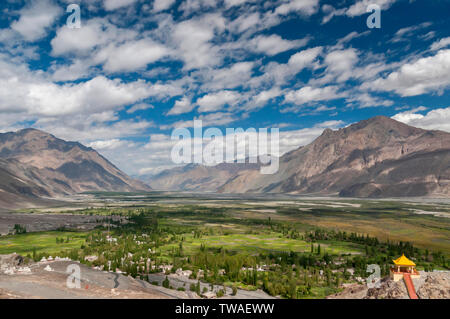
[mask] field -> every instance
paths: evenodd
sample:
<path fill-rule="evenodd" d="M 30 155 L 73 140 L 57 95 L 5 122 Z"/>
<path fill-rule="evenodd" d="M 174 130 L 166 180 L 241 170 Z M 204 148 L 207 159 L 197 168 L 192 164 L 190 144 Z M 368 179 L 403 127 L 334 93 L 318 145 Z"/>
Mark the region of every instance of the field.
<path fill-rule="evenodd" d="M 258 196 L 240 197 L 236 196 L 158 193 L 145 194 L 92 194 L 89 201 L 78 207 L 66 207 L 21 211 L 10 214 L 39 215 L 40 224 L 48 216 L 89 216 L 95 224 L 94 229 L 35 232 L 0 237 L 0 254 L 16 252 L 37 260 L 50 255 L 70 258 L 109 271 L 119 270 L 129 275 L 144 279 L 174 272 L 179 268 L 191 272 L 190 280 L 197 279 L 205 283 L 250 290 L 261 289 L 271 295 L 286 298 L 320 298 L 338 291 L 343 283 L 360 282 L 367 276 L 366 265 L 374 263 L 380 265 L 382 275 L 388 275 L 391 260 L 404 253 L 414 259 L 420 269 L 448 269 L 450 252 L 450 205 L 445 201 L 384 201 L 325 198 L 301 198 L 293 196 L 278 196 L 262 198 Z M 32 225 L 20 225 L 26 228 L 33 229 Z"/>
<path fill-rule="evenodd" d="M 245 199 L 241 196 L 211 195 L 155 192 L 153 193 L 92 193 L 92 199 L 83 205 L 88 208 L 65 207 L 48 209 L 21 210 L 16 213 L 39 213 L 96 216 L 126 216 L 131 209 L 150 208 L 168 218 L 162 222 L 174 225 L 191 225 L 195 226 L 208 225 L 240 232 L 247 232 L 241 226 L 245 220 L 271 219 L 295 224 L 301 231 L 318 227 L 367 234 L 383 240 L 408 241 L 423 249 L 438 250 L 450 255 L 450 202 L 446 200 L 411 200 L 407 201 L 395 200 L 358 200 L 331 198 L 319 198 L 275 196 L 270 198 L 258 196 L 250 196 Z"/>
<path fill-rule="evenodd" d="M 261 251 L 268 252 L 308 252 L 311 244 L 303 240 L 295 239 L 285 238 L 279 233 L 270 232 L 265 234 L 255 234 L 251 235 L 243 234 L 231 234 L 225 235 L 205 236 L 200 239 L 196 239 L 190 234 L 185 235 L 183 243 L 183 248 L 186 255 L 194 254 L 199 249 L 202 244 L 212 248 L 220 248 L 241 253 L 253 254 Z M 332 243 L 318 241 L 321 245 L 323 252 L 327 252 L 331 254 L 339 254 L 343 253 L 358 254 L 363 251 L 363 247 L 349 243 L 336 242 Z M 176 244 L 170 244 L 159 247 L 163 256 L 167 256 L 167 253 L 172 251 L 173 249 L 178 248 Z"/>
<path fill-rule="evenodd" d="M 38 253 L 54 254 L 66 249 L 79 248 L 83 245 L 85 241 L 86 233 L 80 232 L 71 232 L 51 231 L 49 232 L 41 232 L 13 235 L 0 237 L 0 254 L 8 254 L 15 253 L 25 255 L 32 254 L 34 249 Z M 57 243 L 57 238 L 62 240 Z"/>

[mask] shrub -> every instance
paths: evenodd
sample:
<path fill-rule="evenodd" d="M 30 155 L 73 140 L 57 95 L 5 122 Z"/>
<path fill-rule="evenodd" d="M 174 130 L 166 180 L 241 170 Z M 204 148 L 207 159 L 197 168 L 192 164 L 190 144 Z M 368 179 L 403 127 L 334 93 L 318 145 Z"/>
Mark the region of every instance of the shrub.
<path fill-rule="evenodd" d="M 169 288 L 170 286 L 170 282 L 167 276 L 166 276 L 165 280 L 162 282 L 162 286 L 165 288 Z"/>

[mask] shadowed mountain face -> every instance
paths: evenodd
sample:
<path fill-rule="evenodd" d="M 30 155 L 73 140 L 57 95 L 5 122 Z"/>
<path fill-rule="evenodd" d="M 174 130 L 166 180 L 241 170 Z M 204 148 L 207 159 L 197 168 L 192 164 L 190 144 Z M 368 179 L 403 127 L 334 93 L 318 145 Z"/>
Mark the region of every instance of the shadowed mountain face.
<path fill-rule="evenodd" d="M 151 189 L 142 182 L 131 179 L 94 150 L 75 142 L 67 142 L 41 131 L 33 129 L 27 129 L 16 132 L 0 134 L 0 207 L 11 207 L 15 203 L 26 202 L 41 197 L 54 197 L 88 191 L 147 191 Z"/>
<path fill-rule="evenodd" d="M 283 155 L 280 159 L 280 170 L 274 175 L 261 175 L 257 169 L 243 169 L 229 173 L 217 191 L 227 193 L 259 193 L 263 192 L 329 195 L 336 194 L 343 196 L 368 197 L 439 196 L 449 197 L 450 193 L 450 134 L 439 131 L 428 131 L 409 126 L 386 117 L 379 116 L 359 122 L 348 127 L 334 131 L 326 129 L 323 134 L 310 144 Z M 171 171 L 164 173 L 174 181 L 178 179 L 179 174 Z M 159 183 L 168 177 L 163 176 L 156 179 Z M 184 171 L 184 176 L 189 174 Z"/>
<path fill-rule="evenodd" d="M 204 166 L 196 164 L 190 164 L 182 167 L 166 170 L 154 176 L 150 176 L 143 179 L 150 184 L 152 188 L 160 190 L 190 191 L 199 192 L 215 192 L 231 178 L 243 171 L 250 170 L 259 170 L 259 164 L 239 163 L 223 163 L 215 166 Z"/>

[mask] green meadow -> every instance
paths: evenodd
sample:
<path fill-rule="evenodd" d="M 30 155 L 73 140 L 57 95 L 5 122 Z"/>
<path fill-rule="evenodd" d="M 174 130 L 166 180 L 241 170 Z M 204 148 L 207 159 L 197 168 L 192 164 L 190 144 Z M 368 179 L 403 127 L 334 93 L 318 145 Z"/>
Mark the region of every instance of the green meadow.
<path fill-rule="evenodd" d="M 49 231 L 47 232 L 39 232 L 5 236 L 0 237 L 0 254 L 8 254 L 15 253 L 23 255 L 32 254 L 34 250 L 38 253 L 54 254 L 66 249 L 80 248 L 85 243 L 86 233 L 53 231 Z M 57 237 L 60 242 L 57 243 Z"/>
<path fill-rule="evenodd" d="M 209 248 L 221 248 L 238 253 L 242 253 L 253 254 L 259 252 L 297 252 L 301 253 L 310 251 L 311 244 L 304 240 L 285 238 L 280 233 L 271 232 L 260 234 L 234 234 L 222 235 L 204 236 L 201 238 L 195 238 L 190 234 L 184 234 L 183 249 L 185 254 L 188 255 L 195 253 L 203 245 Z M 344 242 L 332 242 L 318 241 L 317 244 L 321 244 L 322 252 L 327 252 L 331 254 L 359 254 L 365 249 L 361 245 Z M 162 256 L 167 256 L 174 250 L 179 248 L 178 244 L 169 244 L 158 247 Z"/>

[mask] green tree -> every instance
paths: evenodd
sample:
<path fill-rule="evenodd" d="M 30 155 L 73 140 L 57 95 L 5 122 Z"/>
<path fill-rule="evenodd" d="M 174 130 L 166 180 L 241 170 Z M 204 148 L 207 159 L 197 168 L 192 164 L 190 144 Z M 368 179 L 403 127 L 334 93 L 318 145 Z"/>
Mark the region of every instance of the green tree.
<path fill-rule="evenodd" d="M 169 288 L 170 286 L 170 282 L 167 276 L 166 276 L 165 280 L 162 282 L 162 286 L 166 288 Z"/>

